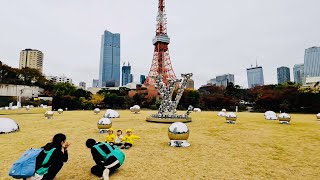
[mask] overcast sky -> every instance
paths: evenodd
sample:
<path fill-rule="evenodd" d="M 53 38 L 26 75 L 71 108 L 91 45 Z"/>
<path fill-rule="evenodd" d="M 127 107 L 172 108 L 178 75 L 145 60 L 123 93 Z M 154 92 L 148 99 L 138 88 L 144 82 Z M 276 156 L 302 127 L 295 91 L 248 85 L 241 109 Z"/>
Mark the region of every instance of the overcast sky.
<path fill-rule="evenodd" d="M 235 83 L 247 87 L 246 69 L 257 62 L 264 67 L 265 83 L 276 83 L 276 68 L 280 66 L 288 66 L 292 70 L 294 64 L 303 63 L 304 51 L 307 47 L 320 46 L 320 0 L 314 0 L 175 0 L 166 0 L 166 9 L 168 21 L 168 34 L 171 38 L 170 51 L 171 59 L 175 73 L 180 77 L 181 73 L 193 72 L 196 85 L 198 87 L 217 75 L 228 73 L 235 74 Z M 105 30 L 121 33 L 121 64 L 125 61 L 130 61 L 137 82 L 140 74 L 148 74 L 153 56 L 152 38 L 155 36 L 157 8 L 157 0 L 5 0 L 0 0 L 0 61 L 17 68 L 19 64 L 19 53 L 22 49 L 29 48 L 41 50 L 44 54 L 44 74 L 49 75 L 65 75 L 73 79 L 76 85 L 81 81 L 85 81 L 90 87 L 94 78 L 98 78 L 101 36 Z M 291 80 L 293 76 L 291 72 Z"/>

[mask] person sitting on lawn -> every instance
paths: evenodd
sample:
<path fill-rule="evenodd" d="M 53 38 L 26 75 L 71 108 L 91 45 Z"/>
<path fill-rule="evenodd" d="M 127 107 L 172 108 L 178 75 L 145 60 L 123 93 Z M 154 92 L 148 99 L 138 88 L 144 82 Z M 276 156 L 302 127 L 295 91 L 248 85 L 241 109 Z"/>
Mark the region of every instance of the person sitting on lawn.
<path fill-rule="evenodd" d="M 105 138 L 105 142 L 109 143 L 111 146 L 114 145 L 116 138 L 116 137 L 113 133 L 113 128 L 110 128 L 108 132 L 108 134 Z"/>
<path fill-rule="evenodd" d="M 115 145 L 120 146 L 122 146 L 124 144 L 122 140 L 123 136 L 122 134 L 122 130 L 120 129 L 118 129 L 117 132 L 115 141 Z"/>
<path fill-rule="evenodd" d="M 126 132 L 126 137 L 125 135 L 122 139 L 124 143 L 124 145 L 120 148 L 124 149 L 128 149 L 132 147 L 135 139 L 140 139 L 140 137 L 133 134 L 131 129 L 127 129 Z"/>

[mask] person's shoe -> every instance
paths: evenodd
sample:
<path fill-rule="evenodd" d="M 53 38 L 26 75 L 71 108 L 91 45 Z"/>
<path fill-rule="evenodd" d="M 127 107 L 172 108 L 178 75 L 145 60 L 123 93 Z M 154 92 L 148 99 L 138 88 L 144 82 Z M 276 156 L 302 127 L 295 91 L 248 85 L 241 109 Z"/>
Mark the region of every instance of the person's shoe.
<path fill-rule="evenodd" d="M 131 146 L 126 146 L 125 149 L 129 149 L 130 147 Z"/>
<path fill-rule="evenodd" d="M 103 180 L 109 180 L 109 174 L 110 170 L 109 169 L 105 169 L 103 172 Z"/>

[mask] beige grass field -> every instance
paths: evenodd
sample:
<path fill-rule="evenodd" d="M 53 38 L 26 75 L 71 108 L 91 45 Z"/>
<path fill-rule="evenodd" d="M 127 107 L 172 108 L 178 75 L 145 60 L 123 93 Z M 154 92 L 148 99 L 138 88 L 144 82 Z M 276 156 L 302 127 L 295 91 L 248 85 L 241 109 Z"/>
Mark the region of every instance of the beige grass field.
<path fill-rule="evenodd" d="M 193 122 L 187 124 L 190 130 L 189 142 L 191 146 L 187 148 L 174 148 L 167 145 L 168 141 L 167 130 L 169 124 L 147 123 L 144 118 L 154 112 L 150 111 L 143 111 L 139 114 L 133 114 L 128 111 L 120 111 L 121 118 L 113 120 L 113 128 L 132 128 L 135 134 L 141 136 L 132 149 L 124 150 L 126 154 L 126 160 L 122 167 L 110 179 L 223 179 L 320 179 L 320 121 L 316 120 L 315 115 L 292 115 L 292 125 L 282 125 L 275 121 L 264 120 L 263 114 L 253 113 L 238 113 L 238 122 L 234 125 L 226 124 L 224 119 L 216 116 L 217 112 L 192 113 Z M 25 150 L 32 147 L 40 147 L 49 142 L 54 134 L 61 132 L 67 134 L 67 140 L 72 143 L 69 149 L 69 160 L 55 179 L 59 180 L 80 179 L 86 180 L 99 179 L 90 174 L 90 169 L 94 162 L 91 157 L 90 152 L 85 146 L 86 138 L 94 138 L 102 142 L 105 136 L 98 133 L 96 125 L 102 114 L 96 115 L 91 111 L 68 111 L 59 116 L 56 112 L 53 120 L 44 119 L 43 110 L 32 109 L 28 114 L 19 114 L 27 112 L 25 110 L 15 111 L 0 111 L 0 114 L 5 112 L 9 114 L 0 116 L 15 119 L 21 127 L 21 131 L 9 134 L 0 134 L 0 179 L 10 179 L 7 174 L 14 161 L 18 159 Z"/>

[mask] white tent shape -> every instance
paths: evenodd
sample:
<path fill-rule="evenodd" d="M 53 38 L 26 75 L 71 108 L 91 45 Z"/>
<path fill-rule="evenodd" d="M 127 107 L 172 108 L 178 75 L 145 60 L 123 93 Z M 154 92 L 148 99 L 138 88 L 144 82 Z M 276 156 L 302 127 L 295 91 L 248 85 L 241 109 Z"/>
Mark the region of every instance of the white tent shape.
<path fill-rule="evenodd" d="M 193 111 L 196 112 L 201 112 L 201 109 L 199 108 L 194 108 Z"/>
<path fill-rule="evenodd" d="M 119 118 L 120 116 L 118 112 L 114 110 L 110 109 L 108 109 L 104 115 L 103 117 L 108 118 Z"/>
<path fill-rule="evenodd" d="M 268 111 L 264 113 L 265 119 L 268 120 L 277 120 L 278 118 L 276 113 L 272 111 Z"/>
<path fill-rule="evenodd" d="M 224 112 L 220 112 L 219 111 L 218 116 L 222 117 L 226 117 L 226 113 Z"/>
<path fill-rule="evenodd" d="M 19 126 L 14 120 L 7 118 L 0 118 L 0 134 L 14 132 L 19 130 Z"/>

